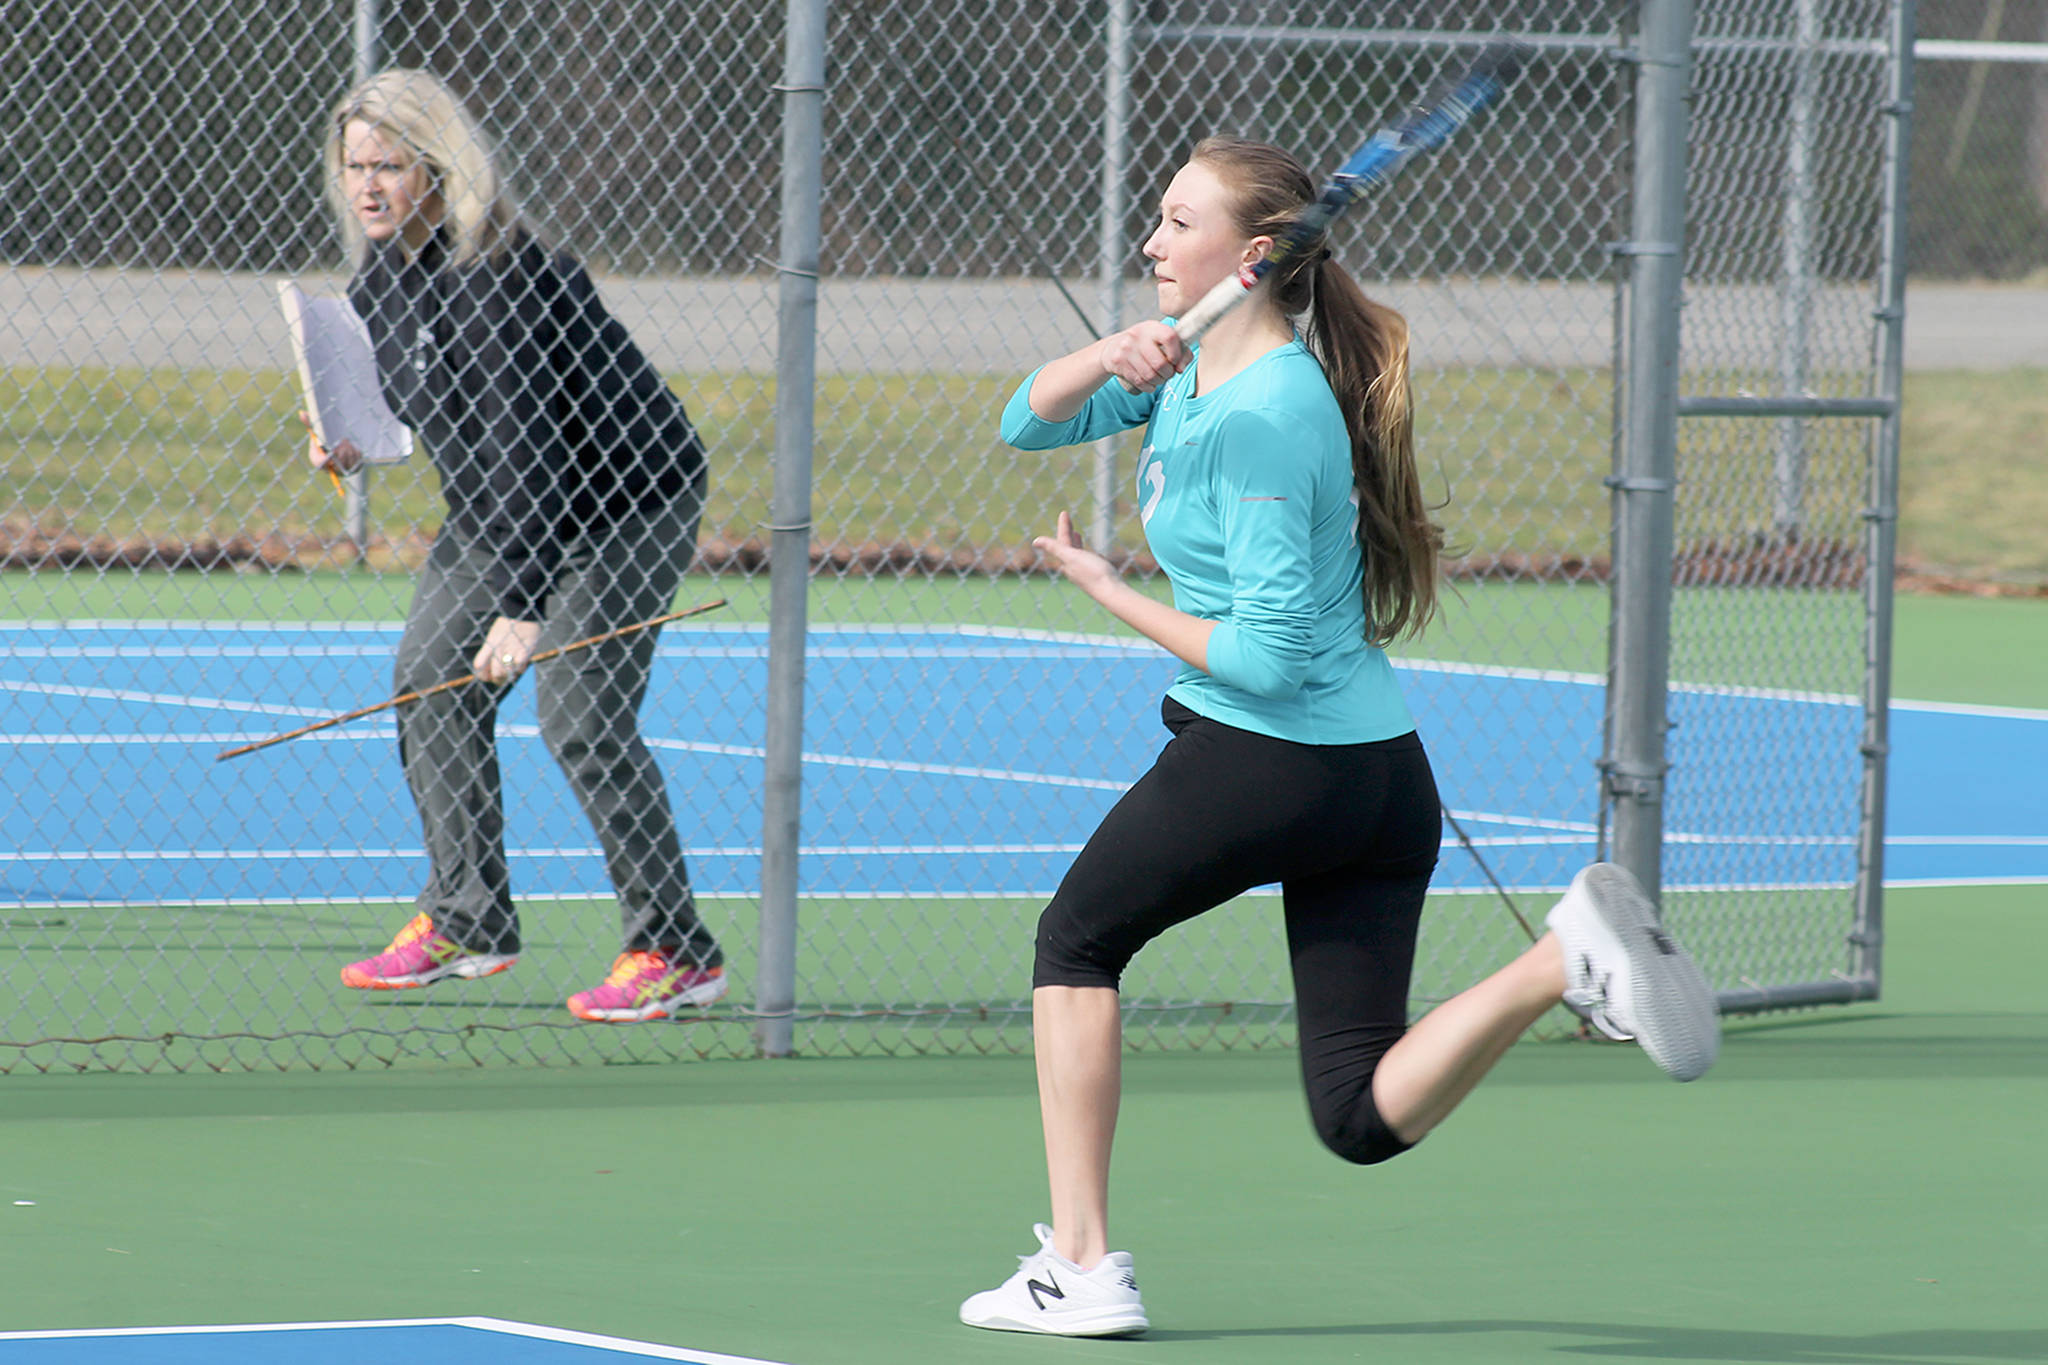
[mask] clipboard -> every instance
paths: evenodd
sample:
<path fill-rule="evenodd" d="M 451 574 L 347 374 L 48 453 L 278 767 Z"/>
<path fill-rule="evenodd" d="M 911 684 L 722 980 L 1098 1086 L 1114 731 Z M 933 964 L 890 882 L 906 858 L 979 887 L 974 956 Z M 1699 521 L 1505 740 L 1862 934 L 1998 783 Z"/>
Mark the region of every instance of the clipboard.
<path fill-rule="evenodd" d="M 367 464 L 388 465 L 405 461 L 414 449 L 413 433 L 389 410 L 378 383 L 373 352 L 366 326 L 346 299 L 308 294 L 287 280 L 278 289 L 313 430 L 321 444 L 331 449 L 338 441 L 349 440 L 361 451 Z"/>

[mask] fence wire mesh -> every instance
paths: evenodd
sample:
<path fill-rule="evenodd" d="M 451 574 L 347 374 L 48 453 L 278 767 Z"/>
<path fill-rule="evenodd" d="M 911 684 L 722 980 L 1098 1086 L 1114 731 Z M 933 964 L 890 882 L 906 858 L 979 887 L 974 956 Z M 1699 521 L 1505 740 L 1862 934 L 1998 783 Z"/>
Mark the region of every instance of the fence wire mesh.
<path fill-rule="evenodd" d="M 1680 421 L 1673 577 L 1671 739 L 1675 807 L 1665 851 L 1666 914 L 1711 947 L 1716 983 L 1725 992 L 1756 992 L 1857 976 L 1864 711 L 1869 512 L 1881 448 L 1873 419 L 1696 417 Z M 1803 0 L 1702 8 L 1693 94 L 1682 387 L 1688 395 L 1840 400 L 1882 395 L 1879 294 L 1887 165 L 1884 119 L 1891 63 L 1882 41 L 1893 8 L 1882 0 Z M 1759 780 L 1757 755 L 1775 753 L 1796 782 Z M 1750 827 L 1788 834 L 1715 842 L 1699 832 Z"/>
<path fill-rule="evenodd" d="M 1915 276 L 1951 280 L 2048 282 L 2048 0 L 1947 0 L 1918 6 L 1921 59 L 1917 70 L 1912 156 L 1914 190 L 1909 206 L 1910 258 Z"/>
<path fill-rule="evenodd" d="M 17 211 L 0 227 L 7 621 L 0 726 L 19 775 L 8 820 L 0 1069 L 388 1066 L 412 1059 L 607 1061 L 751 1053 L 775 372 L 783 23 L 779 7 L 536 0 L 375 6 L 117 0 L 12 4 L 0 71 L 13 144 L 0 170 Z M 1012 10 L 941 0 L 853 0 L 830 7 L 798 999 L 803 1051 L 1023 1049 L 1033 918 L 1096 817 L 1159 747 L 1152 713 L 1172 669 L 1039 570 L 1028 544 L 1064 506 L 1156 588 L 1128 487 L 1134 443 L 1021 458 L 995 441 L 994 413 L 1031 366 L 1150 311 L 1138 255 L 1160 186 L 1199 136 L 1225 130 L 1290 146 L 1320 175 L 1486 38 L 1515 31 L 1536 45 L 1513 98 L 1339 231 L 1340 258 L 1413 325 L 1420 442 L 1456 553 L 1446 619 L 1405 657 L 1454 826 L 1414 983 L 1418 1009 L 1478 978 L 1524 941 L 1504 896 L 1529 917 L 1601 843 L 1600 751 L 1617 302 L 1610 246 L 1627 231 L 1632 5 L 1591 0 L 1439 3 L 1422 32 L 1396 7 L 1300 0 L 1119 5 L 1065 0 Z M 386 696 L 401 621 L 444 512 L 439 475 L 426 455 L 371 473 L 346 503 L 306 468 L 277 281 L 338 296 L 353 270 L 322 199 L 320 152 L 333 104 L 366 68 L 429 68 L 460 94 L 491 136 L 529 222 L 574 257 L 702 431 L 713 473 L 695 564 L 677 600 L 729 605 L 663 635 L 645 715 L 704 917 L 723 945 L 730 996 L 677 1024 L 607 1028 L 572 1020 L 562 999 L 597 983 L 619 948 L 605 863 L 522 687 L 499 718 L 511 877 L 525 932 L 514 970 L 419 991 L 348 991 L 335 976 L 407 921 L 426 859 L 387 719 L 218 764 L 216 751 Z M 1704 5 L 1702 35 L 1772 39 L 1700 54 L 1688 387 L 1867 393 L 1883 54 L 1788 58 L 1788 5 Z M 1711 687 L 1854 693 L 1861 672 L 1857 523 L 1867 424 L 1710 421 L 1687 427 L 1674 678 Z M 1125 985 L 1136 1046 L 1257 1046 L 1289 1042 L 1291 994 L 1271 900 L 1253 895 L 1151 947 Z M 1826 976 L 1841 959 L 1840 887 L 1754 895 L 1736 885 L 1809 881 L 1812 849 L 1721 841 L 1672 855 L 1673 882 L 1718 888 L 1694 921 L 1718 984 Z M 1808 757 L 1823 795 L 1789 815 L 1854 839 L 1857 757 L 1831 709 L 1720 739 L 1675 698 L 1695 833 L 1747 825 L 1717 779 L 1760 742 Z M 1811 99 L 1807 219 L 1785 197 L 1787 107 Z M 1884 4 L 1827 0 L 1817 18 L 1833 39 L 1881 39 Z M 1802 345 L 1787 339 L 1786 240 L 1805 233 Z M 1107 108 L 1119 63 L 1129 108 Z"/>

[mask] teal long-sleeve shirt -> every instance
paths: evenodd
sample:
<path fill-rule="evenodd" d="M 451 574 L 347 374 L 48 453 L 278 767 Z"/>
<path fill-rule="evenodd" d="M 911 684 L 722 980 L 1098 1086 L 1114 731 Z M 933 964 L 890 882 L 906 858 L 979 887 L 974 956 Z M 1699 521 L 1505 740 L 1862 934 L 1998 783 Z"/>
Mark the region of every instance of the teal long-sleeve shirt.
<path fill-rule="evenodd" d="M 1384 651 L 1366 642 L 1360 552 L 1348 433 L 1320 365 L 1298 340 L 1266 353 L 1211 393 L 1196 394 L 1194 364 L 1150 394 L 1130 394 L 1114 379 L 1095 392 L 1073 418 L 1056 424 L 1037 417 L 1027 402 L 1035 371 L 1012 396 L 1001 417 L 1001 439 L 1018 449 L 1051 450 L 1146 425 L 1135 490 L 1148 544 L 1171 582 L 1176 609 L 1217 623 L 1207 646 L 1208 671 L 1184 666 L 1168 693 L 1194 711 L 1226 724 L 1290 741 L 1322 745 L 1370 742 L 1406 734 L 1415 727 Z"/>

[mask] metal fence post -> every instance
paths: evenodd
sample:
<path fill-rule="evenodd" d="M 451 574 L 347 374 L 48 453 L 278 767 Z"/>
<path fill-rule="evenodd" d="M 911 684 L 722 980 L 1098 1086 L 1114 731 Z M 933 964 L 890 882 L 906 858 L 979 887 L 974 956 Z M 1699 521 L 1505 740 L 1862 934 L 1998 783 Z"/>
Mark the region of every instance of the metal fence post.
<path fill-rule="evenodd" d="M 1817 0 L 1796 0 L 1785 183 L 1782 213 L 1784 290 L 1781 305 L 1779 393 L 1784 397 L 1801 397 L 1808 387 L 1815 277 L 1813 261 L 1814 161 L 1817 48 L 1822 35 Z M 1781 542 L 1798 539 L 1805 516 L 1807 450 L 1805 418 L 1780 418 L 1775 489 L 1774 532 Z"/>
<path fill-rule="evenodd" d="M 1601 762 L 1606 792 L 1615 809 L 1613 856 L 1656 895 L 1660 889 L 1670 640 L 1681 296 L 1693 7 L 1691 0 L 1643 0 L 1638 40 L 1631 240 L 1619 248 L 1629 257 L 1628 364 L 1621 466 L 1609 480 L 1614 508 L 1613 622 L 1606 752 Z"/>
<path fill-rule="evenodd" d="M 792 1051 L 805 659 L 812 505 L 817 301 L 821 232 L 826 0 L 788 0 L 785 67 L 782 83 L 784 121 L 774 470 L 772 495 L 770 616 L 759 940 L 755 996 L 757 1049 L 766 1056 L 786 1056 Z"/>
<path fill-rule="evenodd" d="M 1908 153 L 1914 85 L 1915 0 L 1894 0 L 1890 17 L 1891 60 L 1885 131 L 1886 170 L 1879 274 L 1877 383 L 1893 407 L 1877 428 L 1866 510 L 1866 619 L 1862 798 L 1855 918 L 1850 938 L 1853 977 L 1868 984 L 1869 998 L 1876 998 L 1881 978 L 1883 928 L 1882 899 L 1895 542 L 1897 526 L 1907 242 Z"/>
<path fill-rule="evenodd" d="M 352 25 L 353 63 L 354 80 L 359 85 L 378 72 L 380 17 L 377 0 L 355 0 Z M 343 476 L 345 531 L 359 557 L 367 552 L 369 535 L 370 471 L 366 464 Z"/>
<path fill-rule="evenodd" d="M 1126 258 L 1124 184 L 1128 155 L 1132 0 L 1108 0 L 1104 81 L 1103 144 L 1098 249 L 1099 324 L 1104 336 L 1117 331 L 1121 325 L 1124 262 Z M 1111 547 L 1115 523 L 1116 441 L 1105 439 L 1094 443 L 1093 510 L 1088 533 L 1090 547 L 1103 554 Z"/>

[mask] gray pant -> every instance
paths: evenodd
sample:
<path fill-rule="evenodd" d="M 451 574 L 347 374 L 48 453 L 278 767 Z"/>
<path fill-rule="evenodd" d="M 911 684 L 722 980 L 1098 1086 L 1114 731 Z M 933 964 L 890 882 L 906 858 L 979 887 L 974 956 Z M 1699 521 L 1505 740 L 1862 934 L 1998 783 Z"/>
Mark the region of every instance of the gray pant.
<path fill-rule="evenodd" d="M 543 737 L 596 832 L 617 897 L 625 950 L 671 949 L 708 967 L 723 961 L 717 942 L 698 917 L 661 771 L 640 735 L 637 713 L 647 689 L 659 632 L 651 629 L 535 665 L 536 703 Z M 479 682 L 409 704 L 398 711 L 400 759 L 419 813 L 431 872 L 417 904 L 442 933 L 475 953 L 516 953 L 521 943 L 504 850 L 502 792 L 495 729 L 499 704 L 508 689 Z M 548 602 L 537 653 L 666 613 L 692 556 L 701 500 L 687 496 L 675 506 L 634 517 L 569 545 Z M 499 609 L 486 579 L 490 553 L 444 529 L 432 547 L 411 606 L 395 664 L 395 687 L 401 695 L 467 673 Z"/>

